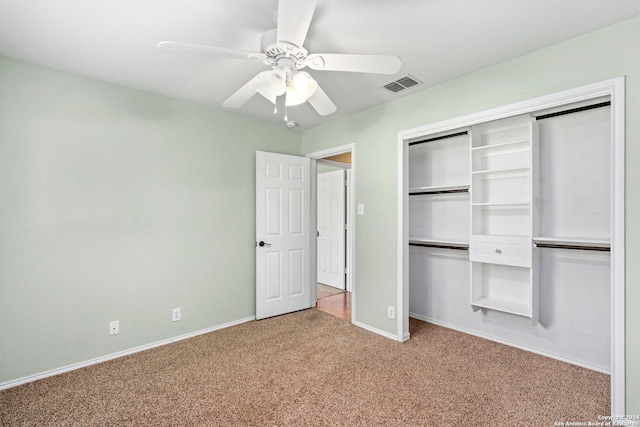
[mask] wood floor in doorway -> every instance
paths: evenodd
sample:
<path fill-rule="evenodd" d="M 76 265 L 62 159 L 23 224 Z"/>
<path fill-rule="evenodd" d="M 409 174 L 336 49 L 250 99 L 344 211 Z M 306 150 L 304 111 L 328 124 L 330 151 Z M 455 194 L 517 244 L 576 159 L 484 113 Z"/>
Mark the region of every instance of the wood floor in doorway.
<path fill-rule="evenodd" d="M 351 293 L 349 292 L 343 291 L 333 295 L 322 297 L 320 292 L 318 293 L 319 297 L 317 301 L 317 309 L 333 315 L 351 321 Z"/>

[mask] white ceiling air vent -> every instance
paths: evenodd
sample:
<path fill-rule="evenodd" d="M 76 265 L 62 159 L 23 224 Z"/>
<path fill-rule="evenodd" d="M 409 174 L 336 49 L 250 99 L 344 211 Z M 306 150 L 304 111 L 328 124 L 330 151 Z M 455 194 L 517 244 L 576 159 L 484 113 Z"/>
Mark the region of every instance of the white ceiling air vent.
<path fill-rule="evenodd" d="M 412 76 L 407 74 L 393 81 L 383 85 L 383 87 L 393 92 L 398 92 L 423 83 L 418 80 Z"/>

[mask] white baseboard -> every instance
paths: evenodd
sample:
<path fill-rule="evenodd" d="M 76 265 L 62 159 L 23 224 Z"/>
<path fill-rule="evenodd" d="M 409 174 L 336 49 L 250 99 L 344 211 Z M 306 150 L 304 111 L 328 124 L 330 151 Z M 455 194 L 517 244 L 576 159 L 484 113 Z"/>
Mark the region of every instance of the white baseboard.
<path fill-rule="evenodd" d="M 611 375 L 610 370 L 559 355 L 554 353 L 542 351 L 500 338 L 490 335 L 481 333 L 464 328 L 424 316 L 413 313 L 409 313 L 409 316 L 418 320 L 444 327 L 492 341 L 544 356 L 595 371 L 609 375 Z"/>
<path fill-rule="evenodd" d="M 379 335 L 381 335 L 385 337 L 393 340 L 403 342 L 396 335 L 389 333 L 359 322 L 358 322 L 353 321 L 352 324 L 359 327 Z"/>
<path fill-rule="evenodd" d="M 43 372 L 31 375 L 21 378 L 0 383 L 0 390 L 6 389 L 45 378 L 82 368 L 122 357 L 161 346 L 179 341 L 244 323 L 255 320 L 255 316 L 248 317 L 208 328 L 185 334 L 163 340 L 122 351 L 103 356 Z"/>

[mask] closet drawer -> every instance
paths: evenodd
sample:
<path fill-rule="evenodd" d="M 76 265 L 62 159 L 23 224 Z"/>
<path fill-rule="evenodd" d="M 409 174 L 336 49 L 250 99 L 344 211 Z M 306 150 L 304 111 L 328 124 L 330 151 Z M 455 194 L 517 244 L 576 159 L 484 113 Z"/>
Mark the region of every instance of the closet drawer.
<path fill-rule="evenodd" d="M 507 265 L 530 268 L 532 265 L 532 242 L 530 238 L 526 237 L 514 237 L 486 236 L 476 235 L 471 237 L 469 251 L 470 261 Z"/>

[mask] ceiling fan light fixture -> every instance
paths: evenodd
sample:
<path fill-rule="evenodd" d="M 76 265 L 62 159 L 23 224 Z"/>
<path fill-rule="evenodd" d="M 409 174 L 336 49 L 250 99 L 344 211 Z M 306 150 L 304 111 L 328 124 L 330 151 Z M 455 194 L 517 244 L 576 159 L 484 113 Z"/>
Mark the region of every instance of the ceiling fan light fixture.
<path fill-rule="evenodd" d="M 307 100 L 299 96 L 298 92 L 296 91 L 294 87 L 290 86 L 286 88 L 286 99 L 285 104 L 287 107 L 292 106 L 294 106 L 302 104 Z"/>
<path fill-rule="evenodd" d="M 306 72 L 296 72 L 292 77 L 290 83 L 286 88 L 286 106 L 292 106 L 299 105 L 307 101 L 316 91 L 318 87 L 318 83 Z"/>
<path fill-rule="evenodd" d="M 263 83 L 258 87 L 256 91 L 271 102 L 275 104 L 277 97 L 282 95 L 285 93 L 286 85 L 286 75 L 281 69 L 275 69 L 272 71 L 266 71 L 260 74 Z"/>

